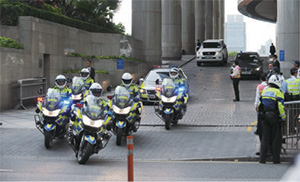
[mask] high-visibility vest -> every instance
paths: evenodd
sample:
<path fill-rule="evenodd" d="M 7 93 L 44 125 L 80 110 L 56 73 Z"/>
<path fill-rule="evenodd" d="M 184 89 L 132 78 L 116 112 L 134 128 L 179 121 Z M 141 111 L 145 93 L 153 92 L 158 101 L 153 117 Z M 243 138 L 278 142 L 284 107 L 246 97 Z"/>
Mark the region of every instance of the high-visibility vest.
<path fill-rule="evenodd" d="M 239 66 L 236 66 L 236 67 L 238 70 L 238 74 L 232 78 L 241 78 L 241 70 Z M 233 71 L 233 74 L 235 74 L 235 68 Z"/>
<path fill-rule="evenodd" d="M 286 80 L 288 88 L 288 92 L 293 95 L 299 95 L 299 82 L 300 80 L 298 79 L 294 80 L 296 81 L 292 81 Z"/>
<path fill-rule="evenodd" d="M 260 97 L 264 89 L 267 85 L 258 84 L 257 86 L 257 88 L 258 86 Z"/>

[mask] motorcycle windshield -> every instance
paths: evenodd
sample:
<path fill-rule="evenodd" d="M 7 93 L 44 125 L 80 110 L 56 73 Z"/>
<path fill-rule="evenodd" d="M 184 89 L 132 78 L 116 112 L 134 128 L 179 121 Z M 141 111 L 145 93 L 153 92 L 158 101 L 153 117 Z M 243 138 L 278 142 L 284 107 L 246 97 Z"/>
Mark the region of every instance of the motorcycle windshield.
<path fill-rule="evenodd" d="M 61 96 L 58 90 L 56 89 L 49 88 L 47 91 L 47 93 L 44 105 L 47 110 L 52 111 L 53 111 L 59 108 L 59 105 L 61 100 Z"/>
<path fill-rule="evenodd" d="M 72 90 L 72 94 L 77 95 L 81 93 L 83 93 L 84 89 L 85 91 L 84 82 L 81 77 L 74 77 L 72 81 L 72 85 L 71 90 Z"/>
<path fill-rule="evenodd" d="M 176 87 L 173 81 L 171 80 L 173 79 L 164 79 L 162 85 L 162 94 L 167 97 L 171 97 L 176 94 L 175 91 L 176 91 Z"/>
<path fill-rule="evenodd" d="M 116 87 L 115 91 L 115 95 L 113 99 L 113 104 L 122 109 L 132 104 L 132 100 L 130 94 L 126 89 L 126 88 L 122 86 L 117 86 L 119 87 Z"/>
<path fill-rule="evenodd" d="M 84 114 L 86 115 L 92 120 L 104 119 L 105 115 L 104 110 L 105 112 L 105 108 L 104 107 L 100 105 L 101 100 L 98 98 L 94 96 L 90 95 L 89 94 L 86 98 L 86 105 L 84 106 L 83 113 Z"/>

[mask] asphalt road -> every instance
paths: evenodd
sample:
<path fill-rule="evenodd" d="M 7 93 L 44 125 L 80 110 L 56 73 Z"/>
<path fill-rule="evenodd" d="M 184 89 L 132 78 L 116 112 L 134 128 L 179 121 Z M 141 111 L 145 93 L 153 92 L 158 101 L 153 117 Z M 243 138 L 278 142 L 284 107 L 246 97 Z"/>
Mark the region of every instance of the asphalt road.
<path fill-rule="evenodd" d="M 266 181 L 279 180 L 289 167 L 287 163 L 276 165 L 269 163 L 265 165 L 260 164 L 256 161 L 250 162 L 244 162 L 238 159 L 255 157 L 256 145 L 256 137 L 253 133 L 253 122 L 257 120 L 253 105 L 255 93 L 255 86 L 260 82 L 256 80 L 242 80 L 240 84 L 241 102 L 231 102 L 234 97 L 232 83 L 229 77 L 229 64 L 225 66 L 205 65 L 201 67 L 195 66 L 197 62 L 193 61 L 183 67 L 189 79 L 190 87 L 190 101 L 187 113 L 178 125 L 172 127 L 170 131 L 166 131 L 162 121 L 155 115 L 153 106 L 145 105 L 142 117 L 142 126 L 134 135 L 135 180 L 150 181 L 230 181 L 247 181 L 251 180 Z M 93 155 L 85 165 L 78 165 L 74 153 L 64 139 L 55 142 L 54 147 L 48 150 L 44 147 L 42 134 L 36 129 L 33 120 L 34 108 L 24 111 L 9 111 L 0 113 L 0 120 L 3 124 L 0 128 L 0 181 L 12 181 L 16 180 L 29 181 L 104 181 L 112 180 L 117 181 L 127 180 L 127 151 L 124 137 L 123 145 L 119 147 L 115 145 L 115 137 L 113 136 L 107 147 L 98 154 Z M 183 64 L 177 61 L 169 64 Z"/>

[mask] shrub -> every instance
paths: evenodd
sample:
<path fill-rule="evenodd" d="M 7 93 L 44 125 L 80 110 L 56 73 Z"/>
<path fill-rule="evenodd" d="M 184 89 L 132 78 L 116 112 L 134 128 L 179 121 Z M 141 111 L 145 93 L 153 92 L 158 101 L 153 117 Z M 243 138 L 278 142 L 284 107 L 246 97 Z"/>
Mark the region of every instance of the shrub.
<path fill-rule="evenodd" d="M 57 23 L 76 28 L 92 32 L 114 33 L 118 33 L 117 31 L 108 29 L 108 28 L 96 25 L 78 20 L 70 18 L 66 16 L 54 13 L 36 8 L 30 6 L 24 3 L 16 1 L 8 2 L 4 0 L 0 1 L 0 18 L 1 24 L 11 26 L 16 26 L 18 23 L 18 17 L 21 16 L 31 16 L 42 19 Z M 51 8 L 46 5 L 45 7 L 46 9 Z M 55 11 L 57 10 L 52 10 Z"/>
<path fill-rule="evenodd" d="M 233 57 L 234 57 L 239 53 L 235 51 L 231 51 L 233 52 L 229 52 L 228 56 Z"/>
<path fill-rule="evenodd" d="M 0 37 L 0 47 L 12 48 L 19 49 L 23 49 L 23 46 L 19 43 L 18 43 L 14 40 L 10 38 L 4 37 Z"/>
<path fill-rule="evenodd" d="M 62 72 L 64 73 L 76 73 L 80 74 L 81 70 L 67 69 Z M 108 71 L 104 70 L 95 70 L 95 74 L 109 74 Z"/>

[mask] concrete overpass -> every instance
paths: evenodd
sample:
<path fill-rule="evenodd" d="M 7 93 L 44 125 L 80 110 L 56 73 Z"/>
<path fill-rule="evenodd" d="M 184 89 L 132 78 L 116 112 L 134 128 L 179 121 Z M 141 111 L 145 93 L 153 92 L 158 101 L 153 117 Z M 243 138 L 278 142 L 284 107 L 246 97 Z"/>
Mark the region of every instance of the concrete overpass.
<path fill-rule="evenodd" d="M 277 53 L 281 62 L 281 66 L 286 77 L 289 76 L 289 69 L 292 67 L 291 62 L 294 60 L 300 60 L 300 39 L 299 32 L 300 26 L 299 22 L 300 12 L 299 14 L 300 6 L 300 0 L 238 0 L 238 10 L 246 16 L 259 20 L 269 22 L 276 23 L 276 43 Z"/>

